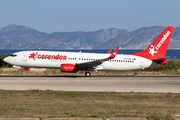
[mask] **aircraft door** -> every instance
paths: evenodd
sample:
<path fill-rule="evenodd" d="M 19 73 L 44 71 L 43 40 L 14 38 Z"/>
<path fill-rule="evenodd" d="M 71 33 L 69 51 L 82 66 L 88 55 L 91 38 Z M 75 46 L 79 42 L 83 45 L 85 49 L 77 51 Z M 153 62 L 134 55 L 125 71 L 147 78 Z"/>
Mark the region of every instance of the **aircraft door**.
<path fill-rule="evenodd" d="M 140 58 L 139 61 L 139 66 L 143 68 L 143 58 Z"/>
<path fill-rule="evenodd" d="M 22 55 L 22 61 L 27 61 L 27 56 L 26 52 L 23 52 Z"/>

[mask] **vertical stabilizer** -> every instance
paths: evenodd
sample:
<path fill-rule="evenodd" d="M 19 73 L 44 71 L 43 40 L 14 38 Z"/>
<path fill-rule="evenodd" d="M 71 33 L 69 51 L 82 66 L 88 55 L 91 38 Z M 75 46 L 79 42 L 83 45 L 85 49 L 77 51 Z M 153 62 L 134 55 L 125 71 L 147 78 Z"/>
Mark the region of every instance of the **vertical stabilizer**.
<path fill-rule="evenodd" d="M 146 50 L 139 52 L 131 54 L 132 55 L 140 56 L 151 60 L 160 58 L 164 58 L 166 54 L 166 53 L 169 43 L 174 27 L 168 26 L 154 41 Z"/>

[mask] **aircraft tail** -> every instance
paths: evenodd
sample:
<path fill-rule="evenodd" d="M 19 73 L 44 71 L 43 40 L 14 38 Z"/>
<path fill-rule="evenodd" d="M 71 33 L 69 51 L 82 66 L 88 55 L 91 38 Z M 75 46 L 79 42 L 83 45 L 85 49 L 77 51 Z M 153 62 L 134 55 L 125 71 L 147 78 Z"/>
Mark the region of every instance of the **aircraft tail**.
<path fill-rule="evenodd" d="M 152 60 L 152 61 L 156 59 L 164 59 L 169 43 L 174 27 L 170 26 L 168 26 L 154 41 L 146 50 L 139 52 L 131 54 L 129 55 L 134 55 L 139 56 Z"/>

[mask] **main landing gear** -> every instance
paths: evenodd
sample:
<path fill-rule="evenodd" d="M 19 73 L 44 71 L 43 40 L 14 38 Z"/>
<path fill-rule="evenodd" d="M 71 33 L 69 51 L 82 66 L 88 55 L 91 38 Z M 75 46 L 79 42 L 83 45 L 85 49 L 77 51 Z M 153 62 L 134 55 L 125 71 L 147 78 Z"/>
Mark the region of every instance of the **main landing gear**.
<path fill-rule="evenodd" d="M 91 76 L 90 72 L 86 71 L 85 74 L 86 77 L 90 77 Z"/>

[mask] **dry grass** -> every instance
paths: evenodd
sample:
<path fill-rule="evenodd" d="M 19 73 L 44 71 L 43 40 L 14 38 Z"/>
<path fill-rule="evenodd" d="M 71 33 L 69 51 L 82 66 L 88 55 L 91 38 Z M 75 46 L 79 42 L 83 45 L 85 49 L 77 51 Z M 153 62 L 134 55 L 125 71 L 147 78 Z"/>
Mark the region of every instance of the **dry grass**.
<path fill-rule="evenodd" d="M 33 90 L 27 91 L 10 91 L 0 90 L 0 116 L 3 117 L 39 117 L 43 118 L 52 117 L 99 117 L 103 118 L 118 117 L 148 117 L 149 119 L 166 118 L 170 119 L 174 117 L 172 115 L 180 113 L 180 94 L 166 93 L 162 94 L 156 93 L 135 93 L 133 92 L 129 93 L 107 92 L 74 92 L 52 91 L 48 90 L 48 91 Z"/>
<path fill-rule="evenodd" d="M 147 69 L 143 70 L 129 71 L 97 71 L 99 72 L 91 71 L 92 76 L 93 75 L 180 75 L 180 71 L 179 69 L 177 70 L 160 70 L 148 69 L 146 70 Z M 42 68 L 44 69 L 35 68 L 31 68 L 31 70 L 29 71 L 23 71 L 22 75 L 84 75 L 85 71 L 79 71 L 76 73 L 68 73 L 60 72 L 60 70 L 58 69 L 48 69 Z M 1 68 L 0 70 L 0 74 L 8 74 L 19 75 L 18 70 L 19 69 L 11 68 Z"/>

